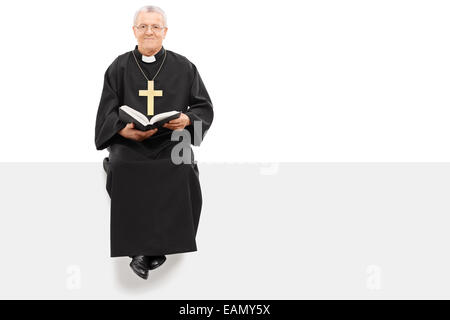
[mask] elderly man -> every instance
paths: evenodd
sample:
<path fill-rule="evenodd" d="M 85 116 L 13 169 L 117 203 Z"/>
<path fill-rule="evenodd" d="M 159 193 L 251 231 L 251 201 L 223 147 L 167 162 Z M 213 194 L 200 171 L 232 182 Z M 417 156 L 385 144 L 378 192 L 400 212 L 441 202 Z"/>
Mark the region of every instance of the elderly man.
<path fill-rule="evenodd" d="M 137 10 L 134 19 L 133 31 L 137 41 L 135 49 L 118 56 L 107 69 L 104 78 L 104 85 L 97 114 L 95 132 L 95 142 L 97 150 L 107 149 L 110 155 L 104 162 L 107 173 L 106 188 L 111 198 L 111 257 L 131 256 L 130 268 L 141 278 L 147 279 L 149 271 L 158 267 L 167 259 L 164 255 L 196 251 L 197 247 L 195 239 L 199 222 L 202 200 L 198 168 L 190 145 L 200 145 L 213 120 L 213 108 L 211 100 L 195 65 L 182 55 L 165 49 L 162 44 L 168 31 L 166 15 L 159 7 L 147 6 Z M 119 116 L 119 108 L 126 105 L 144 114 L 150 119 L 154 115 L 170 111 L 180 111 L 180 116 L 159 128 L 146 131 L 137 130 L 132 123 L 125 123 Z M 186 160 L 186 154 L 190 161 L 177 162 L 173 159 L 180 156 L 180 150 Z M 180 141 L 180 131 L 189 142 Z"/>

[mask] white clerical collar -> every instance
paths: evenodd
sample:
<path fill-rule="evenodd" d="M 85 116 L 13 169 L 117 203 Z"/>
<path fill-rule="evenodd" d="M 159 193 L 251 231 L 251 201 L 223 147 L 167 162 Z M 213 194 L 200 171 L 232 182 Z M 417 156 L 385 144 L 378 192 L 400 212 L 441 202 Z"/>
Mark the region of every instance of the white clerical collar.
<path fill-rule="evenodd" d="M 156 59 L 154 55 L 150 56 L 148 56 L 142 55 L 142 61 L 147 63 L 151 63 L 155 61 L 156 61 Z"/>
<path fill-rule="evenodd" d="M 148 56 L 142 55 L 138 48 L 138 44 L 137 46 L 136 44 L 134 52 L 136 56 L 139 60 L 141 60 L 146 63 L 152 63 L 162 58 L 162 57 L 165 53 L 165 50 L 163 46 L 161 48 L 158 52 L 151 56 Z"/>

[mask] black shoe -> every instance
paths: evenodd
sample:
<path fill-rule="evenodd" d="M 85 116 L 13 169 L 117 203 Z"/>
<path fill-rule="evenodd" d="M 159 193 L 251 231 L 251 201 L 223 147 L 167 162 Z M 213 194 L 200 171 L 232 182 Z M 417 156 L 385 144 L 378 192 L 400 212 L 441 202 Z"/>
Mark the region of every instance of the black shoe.
<path fill-rule="evenodd" d="M 103 161 L 103 168 L 106 173 L 110 172 L 109 171 L 110 164 L 109 161 L 109 157 L 105 157 Z"/>
<path fill-rule="evenodd" d="M 148 264 L 148 260 L 149 260 L 146 256 L 140 255 L 133 257 L 131 263 L 130 261 L 130 266 L 133 271 L 140 277 L 146 280 L 147 280 L 149 271 Z"/>
<path fill-rule="evenodd" d="M 148 260 L 148 266 L 149 270 L 153 270 L 159 267 L 166 261 L 166 257 L 163 255 L 161 256 L 147 256 Z"/>

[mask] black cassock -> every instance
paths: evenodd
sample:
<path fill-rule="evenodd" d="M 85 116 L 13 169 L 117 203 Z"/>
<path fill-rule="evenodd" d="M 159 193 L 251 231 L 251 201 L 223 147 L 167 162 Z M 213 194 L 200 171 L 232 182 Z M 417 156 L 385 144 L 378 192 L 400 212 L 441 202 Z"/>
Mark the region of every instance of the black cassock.
<path fill-rule="evenodd" d="M 95 142 L 97 150 L 109 149 L 109 161 L 106 188 L 111 198 L 111 223 L 110 227 L 111 245 L 111 257 L 141 255 L 161 255 L 197 251 L 196 238 L 202 204 L 202 198 L 198 169 L 191 146 L 198 145 L 210 127 L 213 120 L 213 107 L 208 93 L 194 64 L 183 56 L 164 48 L 155 54 L 156 61 L 149 63 L 143 62 L 137 45 L 134 50 L 118 56 L 108 68 L 105 74 L 103 90 L 96 119 Z M 185 113 L 191 119 L 191 124 L 185 128 L 190 134 L 191 140 L 187 147 L 191 154 L 191 163 L 174 164 L 171 159 L 172 148 L 181 141 L 171 141 L 172 129 L 159 128 L 156 134 L 140 142 L 122 137 L 117 133 L 127 125 L 119 120 L 118 108 L 123 105 L 127 105 L 147 115 L 147 96 L 139 96 L 139 90 L 147 90 L 147 81 L 136 63 L 133 51 L 139 64 L 150 81 L 163 64 L 154 82 L 154 89 L 163 91 L 163 95 L 154 97 L 154 114 L 175 110 Z M 194 130 L 194 121 L 201 122 L 201 130 Z"/>

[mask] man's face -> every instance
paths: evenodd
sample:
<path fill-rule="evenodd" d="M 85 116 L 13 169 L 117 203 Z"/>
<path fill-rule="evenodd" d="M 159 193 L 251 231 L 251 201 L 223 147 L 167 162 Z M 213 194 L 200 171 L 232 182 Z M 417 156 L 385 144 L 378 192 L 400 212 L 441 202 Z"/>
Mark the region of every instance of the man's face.
<path fill-rule="evenodd" d="M 149 26 L 156 26 L 163 27 L 164 25 L 163 18 L 161 14 L 154 12 L 142 12 L 137 16 L 136 24 L 133 28 L 134 34 L 137 40 L 139 48 L 147 50 L 156 50 L 162 46 L 162 42 L 165 37 L 167 32 L 167 27 L 159 30 L 155 30 Z M 142 26 L 144 25 L 148 27 L 143 30 L 139 30 L 136 26 Z"/>

